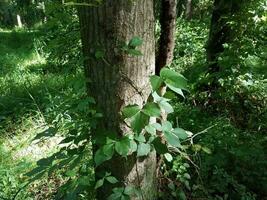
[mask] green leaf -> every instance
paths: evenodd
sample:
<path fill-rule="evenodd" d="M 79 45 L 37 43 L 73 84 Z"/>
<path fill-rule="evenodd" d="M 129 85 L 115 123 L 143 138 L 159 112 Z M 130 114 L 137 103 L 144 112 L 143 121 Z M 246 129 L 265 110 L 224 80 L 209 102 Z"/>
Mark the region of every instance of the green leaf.
<path fill-rule="evenodd" d="M 130 143 L 130 152 L 132 153 L 136 151 L 137 151 L 137 143 L 133 140 L 131 140 Z"/>
<path fill-rule="evenodd" d="M 114 154 L 114 144 L 107 144 L 109 145 L 105 145 L 101 148 L 96 151 L 95 155 L 94 160 L 96 164 L 96 166 L 98 166 L 104 162 L 111 159 Z"/>
<path fill-rule="evenodd" d="M 164 156 L 168 162 L 171 162 L 173 159 L 172 155 L 169 153 L 165 153 Z"/>
<path fill-rule="evenodd" d="M 141 143 L 145 143 L 146 141 L 146 139 L 144 135 L 142 134 L 137 134 L 139 135 L 135 135 L 135 137 L 134 137 L 136 141 L 140 142 Z"/>
<path fill-rule="evenodd" d="M 128 137 L 123 137 L 121 140 L 116 142 L 115 145 L 115 149 L 117 153 L 124 157 L 127 156 L 131 147 L 130 140 Z"/>
<path fill-rule="evenodd" d="M 148 133 L 152 135 L 156 135 L 156 128 L 151 124 L 150 124 L 146 126 L 145 129 Z"/>
<path fill-rule="evenodd" d="M 165 83 L 170 85 L 174 87 L 175 88 L 186 90 L 187 90 L 187 79 L 182 75 L 174 71 L 167 68 L 163 68 L 160 72 L 160 76 L 164 81 Z"/>
<path fill-rule="evenodd" d="M 150 144 L 142 143 L 141 142 L 138 146 L 137 155 L 139 157 L 143 156 L 147 156 L 149 153 L 151 149 L 151 148 Z"/>
<path fill-rule="evenodd" d="M 151 76 L 150 77 L 150 81 L 152 88 L 153 91 L 157 91 L 162 85 L 163 84 L 163 80 L 158 76 L 157 75 L 153 75 Z"/>
<path fill-rule="evenodd" d="M 108 176 L 107 178 L 106 176 L 106 179 L 109 183 L 114 184 L 119 182 L 116 178 L 112 176 Z"/>
<path fill-rule="evenodd" d="M 130 200 L 131 199 L 130 196 L 126 195 L 122 195 L 121 199 L 119 200 Z"/>
<path fill-rule="evenodd" d="M 172 106 L 166 101 L 160 101 L 159 104 L 159 106 L 169 114 L 174 112 L 174 110 Z"/>
<path fill-rule="evenodd" d="M 139 37 L 133 37 L 130 41 L 128 45 L 129 46 L 133 48 L 138 47 L 136 46 L 141 46 L 143 44 L 143 40 Z"/>
<path fill-rule="evenodd" d="M 202 145 L 202 149 L 205 153 L 209 154 L 212 154 L 212 151 L 207 147 L 203 147 Z"/>
<path fill-rule="evenodd" d="M 95 53 L 95 58 L 98 59 L 102 59 L 104 56 L 104 51 L 100 50 L 97 50 Z"/>
<path fill-rule="evenodd" d="M 86 186 L 92 186 L 93 185 L 91 177 L 87 176 L 82 176 L 80 177 L 79 177 L 77 181 L 79 185 Z"/>
<path fill-rule="evenodd" d="M 104 177 L 103 179 L 99 179 L 96 183 L 95 185 L 95 189 L 97 189 L 103 186 L 104 182 Z"/>
<path fill-rule="evenodd" d="M 76 176 L 77 172 L 73 170 L 70 170 L 66 172 L 66 176 L 68 177 L 72 177 Z"/>
<path fill-rule="evenodd" d="M 144 127 L 148 124 L 149 120 L 149 116 L 148 116 L 141 112 L 137 113 L 133 118 L 132 123 L 131 121 L 131 126 L 134 132 L 139 133 L 141 132 Z"/>
<path fill-rule="evenodd" d="M 179 139 L 184 140 L 188 138 L 188 135 L 184 129 L 179 128 L 175 128 L 173 131 L 173 133 L 179 137 Z"/>
<path fill-rule="evenodd" d="M 126 118 L 130 118 L 137 114 L 141 110 L 138 105 L 130 105 L 125 107 L 124 107 L 122 112 L 125 119 Z"/>
<path fill-rule="evenodd" d="M 187 200 L 187 199 L 186 195 L 182 189 L 180 189 L 177 193 L 179 194 L 177 195 L 179 199 L 180 200 Z"/>
<path fill-rule="evenodd" d="M 161 131 L 162 131 L 162 126 L 158 123 L 154 123 L 150 125 L 153 126 L 156 130 Z"/>
<path fill-rule="evenodd" d="M 164 154 L 168 152 L 168 149 L 166 145 L 167 144 L 163 144 L 160 137 L 158 137 L 154 139 L 152 143 L 155 149 L 158 154 Z"/>
<path fill-rule="evenodd" d="M 172 125 L 169 121 L 165 121 L 163 122 L 162 123 L 162 131 L 171 131 L 172 129 Z"/>
<path fill-rule="evenodd" d="M 103 146 L 103 153 L 106 155 L 111 155 L 114 151 L 114 143 L 110 143 Z"/>
<path fill-rule="evenodd" d="M 183 174 L 183 177 L 187 179 L 191 179 L 191 177 L 188 173 L 184 173 L 186 174 Z"/>
<path fill-rule="evenodd" d="M 142 112 L 151 117 L 157 117 L 161 116 L 161 111 L 159 107 L 156 103 L 149 103 L 145 104 L 145 105 L 142 111 Z"/>
<path fill-rule="evenodd" d="M 126 186 L 124 190 L 124 194 L 128 196 L 134 195 L 136 193 L 136 189 L 132 186 Z"/>
<path fill-rule="evenodd" d="M 180 141 L 178 137 L 179 136 L 177 136 L 170 131 L 163 131 L 164 134 L 167 141 L 171 146 L 175 147 L 179 147 L 181 146 Z"/>
<path fill-rule="evenodd" d="M 120 188 L 122 187 L 118 188 L 114 188 L 113 191 L 113 193 L 106 199 L 108 200 L 121 200 L 121 198 L 123 195 L 124 188 Z"/>
<path fill-rule="evenodd" d="M 169 84 L 166 84 L 168 88 L 180 95 L 185 98 L 184 94 L 183 93 L 182 89 L 175 87 Z"/>

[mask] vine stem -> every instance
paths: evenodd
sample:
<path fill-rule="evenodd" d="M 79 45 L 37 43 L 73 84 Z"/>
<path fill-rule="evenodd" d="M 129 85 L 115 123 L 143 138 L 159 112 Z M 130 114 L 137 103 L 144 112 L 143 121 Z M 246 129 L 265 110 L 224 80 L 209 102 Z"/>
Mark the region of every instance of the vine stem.
<path fill-rule="evenodd" d="M 138 169 L 138 160 L 136 163 L 136 170 L 138 183 L 141 195 L 141 199 L 144 200 L 145 200 L 144 197 L 141 186 L 141 182 Z"/>

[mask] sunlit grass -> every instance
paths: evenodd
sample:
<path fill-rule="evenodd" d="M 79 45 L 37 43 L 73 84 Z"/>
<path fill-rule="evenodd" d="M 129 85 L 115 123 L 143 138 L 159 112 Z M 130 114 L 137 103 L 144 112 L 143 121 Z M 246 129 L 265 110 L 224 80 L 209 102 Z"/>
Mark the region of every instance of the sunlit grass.
<path fill-rule="evenodd" d="M 34 166 L 34 162 L 41 158 L 49 155 L 56 150 L 58 140 L 43 143 L 33 144 L 32 141 L 36 134 L 44 130 L 47 126 L 44 115 L 48 115 L 46 108 L 50 102 L 49 98 L 52 98 L 62 91 L 66 90 L 69 79 L 66 75 L 49 73 L 47 75 L 43 70 L 47 64 L 45 58 L 35 48 L 34 42 L 35 32 L 28 32 L 24 30 L 0 30 L 0 122 L 0 198 L 13 198 L 13 196 L 23 184 L 25 178 L 23 174 L 28 171 Z M 24 199 L 29 198 L 29 195 L 24 192 L 18 198 Z M 38 187 L 38 184 L 30 187 L 33 188 Z"/>

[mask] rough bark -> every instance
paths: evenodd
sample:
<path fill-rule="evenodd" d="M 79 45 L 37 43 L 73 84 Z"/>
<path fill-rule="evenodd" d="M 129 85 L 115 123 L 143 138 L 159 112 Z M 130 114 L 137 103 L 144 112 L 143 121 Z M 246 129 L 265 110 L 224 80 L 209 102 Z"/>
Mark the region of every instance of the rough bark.
<path fill-rule="evenodd" d="M 127 0 L 105 0 L 103 4 L 97 7 L 81 7 L 79 11 L 83 49 L 85 60 L 85 75 L 90 81 L 88 84 L 88 93 L 95 98 L 99 110 L 103 113 L 103 117 L 98 125 L 99 130 L 105 130 L 116 133 L 117 137 L 121 137 L 129 130 L 122 121 L 120 114 L 123 107 L 130 104 L 135 104 L 142 105 L 147 99 L 150 92 L 149 76 L 155 73 L 155 52 L 153 0 L 137 0 L 133 1 Z M 133 185 L 142 188 L 142 195 L 144 200 L 155 200 L 156 190 L 156 156 L 154 151 L 147 158 L 136 160 L 135 155 L 127 159 L 119 158 L 113 158 L 101 167 L 96 168 L 96 175 L 103 170 L 111 173 L 127 185 Z M 120 50 L 124 42 L 129 42 L 135 35 L 143 39 L 143 44 L 138 49 L 142 52 L 143 56 L 131 56 Z M 98 193 L 98 200 L 106 199 L 112 189 L 108 186 L 104 186 Z M 103 54 L 103 58 L 96 58 L 98 54 Z M 131 199 L 141 199 L 139 198 L 131 197 Z M 97 132 L 101 135 L 101 131 Z"/>
<path fill-rule="evenodd" d="M 157 57 L 156 62 L 156 74 L 159 74 L 160 70 L 165 66 L 170 64 L 171 63 L 173 59 L 173 55 L 175 44 L 175 34 L 176 18 L 176 14 L 177 0 L 162 0 L 161 11 L 160 23 L 161 25 L 161 33 L 159 43 L 159 48 Z"/>

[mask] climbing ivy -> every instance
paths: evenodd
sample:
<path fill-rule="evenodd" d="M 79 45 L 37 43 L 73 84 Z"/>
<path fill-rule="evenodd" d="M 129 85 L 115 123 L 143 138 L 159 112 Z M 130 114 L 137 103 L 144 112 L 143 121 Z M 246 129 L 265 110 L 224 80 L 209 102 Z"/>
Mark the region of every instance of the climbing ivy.
<path fill-rule="evenodd" d="M 127 105 L 120 113 L 123 121 L 129 129 L 122 137 L 118 138 L 113 136 L 118 134 L 111 133 L 107 130 L 108 134 L 96 134 L 93 138 L 87 133 L 97 132 L 97 126 L 98 120 L 101 120 L 102 115 L 93 109 L 96 103 L 94 99 L 89 96 L 77 105 L 72 105 L 76 110 L 75 114 L 85 111 L 84 115 L 89 120 L 86 125 L 83 120 L 79 120 L 73 124 L 69 124 L 68 136 L 60 142 L 63 146 L 60 151 L 47 158 L 42 159 L 37 162 L 37 167 L 25 175 L 30 177 L 28 184 L 39 179 L 47 173 L 49 177 L 58 169 L 64 169 L 68 181 L 62 186 L 55 199 L 74 199 L 77 194 L 89 187 L 93 190 L 99 189 L 106 184 L 115 184 L 112 192 L 107 200 L 126 200 L 135 195 L 142 195 L 141 189 L 130 185 L 125 185 L 116 177 L 107 171 L 95 181 L 88 175 L 88 171 L 92 163 L 88 162 L 88 155 L 92 152 L 91 147 L 91 143 L 97 148 L 93 158 L 94 166 L 98 167 L 110 160 L 115 156 L 125 158 L 134 156 L 137 158 L 148 156 L 150 152 L 155 151 L 169 162 L 172 162 L 172 152 L 181 152 L 183 149 L 181 142 L 191 136 L 188 132 L 179 127 L 173 127 L 173 125 L 168 119 L 168 115 L 174 111 L 169 99 L 164 91 L 168 89 L 177 94 L 184 97 L 183 91 L 187 91 L 187 81 L 185 77 L 169 68 L 165 67 L 161 71 L 159 76 L 153 74 L 150 78 L 151 92 L 146 102 L 141 105 Z M 121 52 L 133 56 L 139 56 L 143 54 L 136 48 L 144 42 L 141 38 L 135 37 L 120 48 Z M 59 129 L 56 122 L 54 127 L 50 127 L 42 133 L 38 134 L 35 139 L 39 140 L 42 138 L 51 137 L 58 133 Z M 96 59 L 104 59 L 104 54 L 102 53 Z M 90 127 L 89 131 L 87 127 Z"/>
<path fill-rule="evenodd" d="M 130 129 L 124 136 L 118 139 L 111 139 L 108 135 L 105 139 L 105 143 L 101 145 L 96 152 L 94 157 L 95 165 L 98 166 L 111 159 L 116 154 L 123 157 L 135 155 L 137 158 L 140 157 L 148 156 L 150 152 L 155 150 L 158 154 L 163 155 L 168 162 L 172 161 L 172 151 L 179 152 L 182 150 L 181 141 L 185 140 L 191 135 L 183 129 L 178 127 L 173 127 L 172 123 L 167 120 L 167 115 L 173 112 L 174 110 L 170 103 L 170 99 L 166 98 L 162 90 L 166 87 L 184 98 L 183 90 L 187 90 L 187 79 L 180 74 L 166 67 L 161 70 L 160 76 L 154 75 L 150 77 L 150 82 L 152 90 L 147 102 L 142 106 L 136 105 L 128 105 L 122 110 L 121 114 L 124 121 Z M 107 200 L 130 199 L 130 195 L 134 194 L 138 195 L 138 188 L 132 189 L 130 193 L 127 185 L 125 188 L 119 188 L 115 187 L 112 193 Z M 119 181 L 108 172 L 105 176 L 97 181 L 95 188 L 103 187 L 105 180 L 112 184 L 117 184 Z"/>

